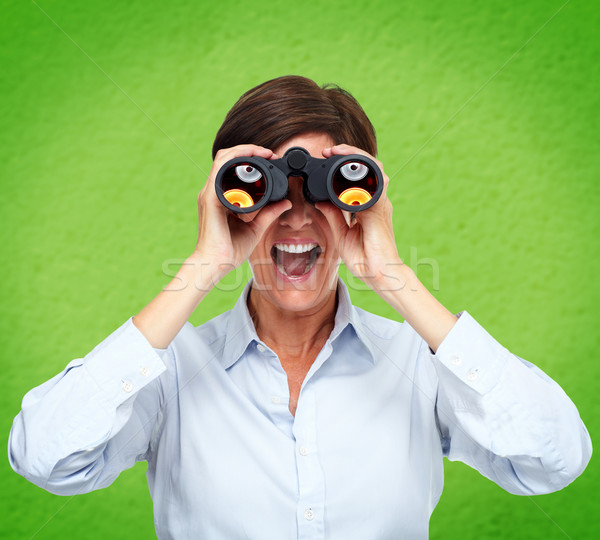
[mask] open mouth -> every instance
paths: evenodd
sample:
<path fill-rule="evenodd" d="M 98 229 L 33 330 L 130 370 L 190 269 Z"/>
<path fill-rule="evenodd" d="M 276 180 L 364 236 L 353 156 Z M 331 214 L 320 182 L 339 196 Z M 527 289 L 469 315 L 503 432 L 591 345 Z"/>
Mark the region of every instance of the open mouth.
<path fill-rule="evenodd" d="M 313 267 L 316 261 L 322 252 L 321 247 L 315 243 L 298 244 L 276 243 L 271 250 L 271 256 L 279 272 L 285 276 L 295 278 L 307 275 Z"/>

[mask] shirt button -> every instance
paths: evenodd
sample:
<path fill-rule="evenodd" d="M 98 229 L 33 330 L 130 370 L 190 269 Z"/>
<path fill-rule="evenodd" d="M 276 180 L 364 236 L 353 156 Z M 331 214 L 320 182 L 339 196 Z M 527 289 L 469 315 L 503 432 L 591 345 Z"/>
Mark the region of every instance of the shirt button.
<path fill-rule="evenodd" d="M 458 355 L 454 355 L 451 359 L 451 363 L 456 366 L 457 366 L 461 365 L 462 361 L 462 358 Z"/>
<path fill-rule="evenodd" d="M 133 384 L 132 383 L 128 381 L 124 381 L 122 385 L 122 390 L 126 392 L 131 392 L 133 388 Z"/>
<path fill-rule="evenodd" d="M 479 376 L 478 371 L 477 369 L 472 369 L 470 370 L 469 370 L 466 376 L 469 381 L 475 381 L 478 377 Z"/>
<path fill-rule="evenodd" d="M 271 402 L 274 404 L 279 404 L 281 402 L 281 398 L 277 396 L 273 396 L 271 399 Z"/>
<path fill-rule="evenodd" d="M 257 346 L 257 348 L 260 353 L 264 353 L 266 351 L 266 347 L 262 344 L 259 343 Z"/>
<path fill-rule="evenodd" d="M 142 376 L 148 376 L 148 375 L 150 371 L 148 367 L 144 366 L 142 367 L 141 367 L 139 371 Z"/>
<path fill-rule="evenodd" d="M 309 454 L 309 450 L 304 446 L 301 446 L 299 449 L 299 453 L 303 456 L 307 456 Z"/>
<path fill-rule="evenodd" d="M 304 514 L 305 519 L 309 521 L 313 520 L 315 516 L 315 514 L 311 508 L 310 508 L 306 510 Z"/>

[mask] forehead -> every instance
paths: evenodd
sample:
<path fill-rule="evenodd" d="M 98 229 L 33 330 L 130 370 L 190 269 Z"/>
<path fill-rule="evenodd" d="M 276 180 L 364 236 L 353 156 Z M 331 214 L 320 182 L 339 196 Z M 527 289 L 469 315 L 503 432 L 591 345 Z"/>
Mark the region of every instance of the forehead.
<path fill-rule="evenodd" d="M 314 157 L 322 158 L 322 150 L 336 144 L 330 136 L 330 135 L 323 133 L 306 133 L 291 138 L 274 151 L 278 156 L 282 156 L 286 150 L 292 147 L 297 146 L 304 148 Z"/>

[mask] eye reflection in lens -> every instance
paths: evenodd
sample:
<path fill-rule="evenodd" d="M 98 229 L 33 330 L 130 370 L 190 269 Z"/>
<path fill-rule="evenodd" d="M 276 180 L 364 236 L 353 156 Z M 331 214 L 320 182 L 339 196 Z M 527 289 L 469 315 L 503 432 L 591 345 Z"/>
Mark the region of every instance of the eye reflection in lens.
<path fill-rule="evenodd" d="M 262 177 L 262 174 L 260 170 L 255 168 L 247 164 L 246 164 L 235 167 L 235 172 L 238 178 L 242 181 L 248 183 L 254 183 Z"/>
<path fill-rule="evenodd" d="M 351 181 L 357 181 L 362 179 L 366 176 L 370 169 L 365 165 L 361 163 L 355 162 L 351 162 L 346 164 L 341 167 L 340 171 L 344 178 Z"/>

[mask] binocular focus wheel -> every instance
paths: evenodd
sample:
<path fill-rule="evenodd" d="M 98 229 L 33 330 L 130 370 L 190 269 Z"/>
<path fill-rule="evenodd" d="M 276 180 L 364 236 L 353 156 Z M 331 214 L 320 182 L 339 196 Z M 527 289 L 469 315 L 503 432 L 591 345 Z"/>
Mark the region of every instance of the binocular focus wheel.
<path fill-rule="evenodd" d="M 338 197 L 341 202 L 348 205 L 353 206 L 357 206 L 366 204 L 372 197 L 367 191 L 361 188 L 350 188 L 343 191 Z"/>
<path fill-rule="evenodd" d="M 228 202 L 234 206 L 242 208 L 250 207 L 254 205 L 254 201 L 250 195 L 246 191 L 239 189 L 231 189 L 224 192 L 223 195 Z"/>

